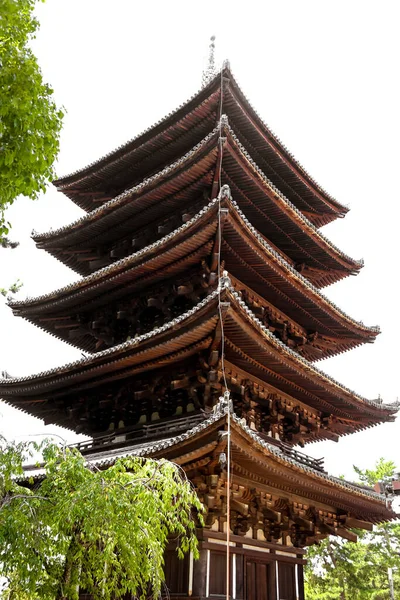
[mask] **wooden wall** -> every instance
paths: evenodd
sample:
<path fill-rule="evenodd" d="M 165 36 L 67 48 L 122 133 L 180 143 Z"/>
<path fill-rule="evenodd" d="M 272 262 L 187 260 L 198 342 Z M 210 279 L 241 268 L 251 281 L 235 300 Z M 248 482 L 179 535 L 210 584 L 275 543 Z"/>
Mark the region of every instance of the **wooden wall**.
<path fill-rule="evenodd" d="M 304 551 L 297 548 L 281 546 L 236 536 L 231 536 L 230 567 L 230 597 L 234 600 L 304 600 L 303 579 Z M 171 599 L 180 599 L 187 598 L 203 600 L 208 599 L 226 599 L 226 546 L 224 534 L 208 531 L 203 531 L 203 538 L 200 542 L 200 559 L 194 562 L 191 556 L 186 557 L 183 561 L 179 561 L 174 550 L 168 550 L 166 560 L 166 579 Z"/>
<path fill-rule="evenodd" d="M 235 600 L 304 600 L 303 579 L 304 550 L 288 546 L 276 545 L 245 537 L 232 535 L 230 557 L 230 599 Z M 172 543 L 167 549 L 165 559 L 166 588 L 162 598 L 173 600 L 226 600 L 226 535 L 214 531 L 202 530 L 199 536 L 200 559 L 195 561 L 191 555 L 186 555 L 183 560 L 179 560 L 175 549 Z M 80 600 L 90 600 L 89 596 L 81 594 Z"/>

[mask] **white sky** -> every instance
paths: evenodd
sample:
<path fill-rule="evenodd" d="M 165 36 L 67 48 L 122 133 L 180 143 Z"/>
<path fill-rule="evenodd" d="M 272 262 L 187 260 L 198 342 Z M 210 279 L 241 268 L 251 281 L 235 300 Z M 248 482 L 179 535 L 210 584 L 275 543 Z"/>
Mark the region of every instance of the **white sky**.
<path fill-rule="evenodd" d="M 376 342 L 317 365 L 340 381 L 369 398 L 383 397 L 384 401 L 393 402 L 400 393 L 398 377 L 400 329 L 398 311 L 398 225 L 400 217 L 398 175 L 400 129 L 398 67 L 400 45 L 398 33 L 400 5 L 396 0 L 375 2 L 359 0 L 228 1 L 189 1 L 79 0 L 50 0 L 37 8 L 41 26 L 34 48 L 46 79 L 54 87 L 56 101 L 67 109 L 57 171 L 60 176 L 82 167 L 140 133 L 198 90 L 207 56 L 210 35 L 217 35 L 217 63 L 228 57 L 235 76 L 254 107 L 314 178 L 341 202 L 352 207 L 346 218 L 323 228 L 324 233 L 352 257 L 365 259 L 366 265 L 358 277 L 351 277 L 326 290 L 328 296 L 354 317 L 370 325 L 379 323 L 383 331 Z M 77 275 L 34 246 L 29 237 L 32 228 L 41 232 L 70 222 L 82 213 L 73 203 L 51 189 L 38 203 L 20 199 L 8 214 L 14 225 L 12 237 L 22 242 L 18 250 L 1 252 L 1 285 L 11 283 L 17 276 L 25 283 L 19 297 L 38 295 L 77 279 Z M 8 308 L 0 304 L 1 341 L 0 366 L 16 376 L 34 373 L 80 357 L 81 352 L 13 316 Z M 338 444 L 330 442 L 308 446 L 305 451 L 316 456 L 325 455 L 327 468 L 334 474 L 352 475 L 352 463 L 368 468 L 381 456 L 392 459 L 400 466 L 398 438 L 400 423 L 380 426 L 342 439 Z M 59 431 L 2 404 L 0 430 L 10 438 L 30 433 Z M 72 441 L 74 434 L 60 430 Z"/>

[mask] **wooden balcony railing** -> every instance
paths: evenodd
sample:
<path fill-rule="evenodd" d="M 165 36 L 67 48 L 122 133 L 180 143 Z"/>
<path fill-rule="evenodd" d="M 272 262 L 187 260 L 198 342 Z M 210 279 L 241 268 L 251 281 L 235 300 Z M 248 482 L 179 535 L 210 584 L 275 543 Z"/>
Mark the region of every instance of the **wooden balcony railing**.
<path fill-rule="evenodd" d="M 120 430 L 108 435 L 94 438 L 90 440 L 71 444 L 70 447 L 76 447 L 82 454 L 93 453 L 105 450 L 109 447 L 115 447 L 131 445 L 149 440 L 168 437 L 168 434 L 174 436 L 195 426 L 205 418 L 203 413 L 198 413 L 193 415 L 166 421 L 158 421 L 149 425 L 144 425 L 128 430 Z"/>

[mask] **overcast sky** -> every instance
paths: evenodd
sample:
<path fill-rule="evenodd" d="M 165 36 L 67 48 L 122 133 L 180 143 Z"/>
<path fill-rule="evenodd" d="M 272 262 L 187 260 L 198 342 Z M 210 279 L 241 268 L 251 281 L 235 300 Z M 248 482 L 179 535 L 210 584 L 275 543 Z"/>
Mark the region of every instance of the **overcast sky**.
<path fill-rule="evenodd" d="M 400 395 L 399 363 L 398 265 L 400 97 L 398 80 L 400 48 L 398 29 L 400 6 L 398 0 L 373 2 L 355 0 L 315 1 L 205 1 L 49 0 L 37 10 L 41 26 L 34 47 L 46 80 L 54 87 L 56 101 L 67 110 L 61 141 L 58 176 L 82 167 L 129 140 L 177 107 L 198 90 L 207 57 L 210 35 L 216 34 L 216 63 L 229 58 L 234 75 L 253 106 L 294 155 L 326 190 L 352 209 L 345 218 L 323 228 L 323 232 L 352 257 L 366 259 L 362 273 L 326 289 L 326 294 L 351 316 L 370 325 L 379 324 L 383 330 L 376 343 L 317 364 L 329 374 L 366 397 L 392 402 Z M 16 251 L 1 251 L 1 285 L 9 283 L 18 276 L 25 284 L 18 298 L 39 295 L 77 279 L 77 275 L 37 248 L 29 238 L 32 228 L 41 232 L 64 225 L 80 216 L 82 211 L 51 188 L 37 203 L 20 199 L 8 213 L 13 223 L 13 237 L 22 243 Z M 1 334 L 0 367 L 17 376 L 38 372 L 80 357 L 81 352 L 15 317 L 5 305 L 0 305 Z M 325 457 L 330 473 L 352 475 L 351 465 L 370 466 L 381 456 L 393 459 L 400 468 L 399 445 L 400 422 L 381 426 L 342 439 L 337 445 L 331 442 L 308 445 L 306 452 Z M 31 433 L 59 431 L 2 404 L 0 430 L 10 438 Z M 75 438 L 73 433 L 62 431 L 69 440 Z"/>

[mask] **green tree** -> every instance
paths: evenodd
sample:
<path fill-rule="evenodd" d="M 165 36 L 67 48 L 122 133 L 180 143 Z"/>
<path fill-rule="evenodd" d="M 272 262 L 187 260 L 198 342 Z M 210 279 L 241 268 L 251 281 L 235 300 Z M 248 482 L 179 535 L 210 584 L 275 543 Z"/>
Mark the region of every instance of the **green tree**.
<path fill-rule="evenodd" d="M 373 532 L 354 530 L 360 540 L 356 543 L 348 542 L 338 538 L 330 537 L 308 549 L 308 564 L 305 571 L 306 580 L 305 587 L 307 600 L 343 600 L 347 599 L 358 600 L 391 600 L 391 594 L 388 575 L 388 569 L 392 569 L 394 589 L 400 591 L 400 523 L 385 523 L 374 528 Z M 391 482 L 395 471 L 395 464 L 391 461 L 386 461 L 381 457 L 373 470 L 362 470 L 357 467 L 353 467 L 361 484 L 371 486 L 380 481 L 386 483 Z"/>
<path fill-rule="evenodd" d="M 53 90 L 44 81 L 36 58 L 29 45 L 38 30 L 38 22 L 33 14 L 37 0 L 0 0 L 0 240 L 8 233 L 10 225 L 5 219 L 5 211 L 21 194 L 35 200 L 41 191 L 45 191 L 46 182 L 54 176 L 53 165 L 59 150 L 59 139 L 63 114 L 52 99 Z"/>
<path fill-rule="evenodd" d="M 376 483 L 381 482 L 385 484 L 390 484 L 393 478 L 396 468 L 394 461 L 387 461 L 381 457 L 377 462 L 374 470 L 363 470 L 354 465 L 353 464 L 353 468 L 357 475 L 361 484 L 373 487 Z"/>
<path fill-rule="evenodd" d="M 163 563 L 164 552 L 171 534 L 176 539 L 178 556 L 190 551 L 197 557 L 197 545 L 193 509 L 201 521 L 202 506 L 190 484 L 177 466 L 167 461 L 128 457 L 117 459 L 113 465 L 103 470 L 90 465 L 77 450 L 47 445 L 43 452 L 45 463 L 43 478 L 36 486 L 33 481 L 20 485 L 17 480 L 25 477 L 22 466 L 24 453 L 32 449 L 23 445 L 8 445 L 3 441 L 3 450 L 0 455 L 0 576 L 7 578 L 7 585 L 2 597 L 7 599 L 78 600 L 80 590 L 104 600 L 122 598 L 126 593 L 144 595 L 150 587 L 157 598 L 164 582 Z"/>

